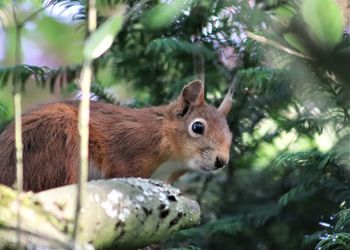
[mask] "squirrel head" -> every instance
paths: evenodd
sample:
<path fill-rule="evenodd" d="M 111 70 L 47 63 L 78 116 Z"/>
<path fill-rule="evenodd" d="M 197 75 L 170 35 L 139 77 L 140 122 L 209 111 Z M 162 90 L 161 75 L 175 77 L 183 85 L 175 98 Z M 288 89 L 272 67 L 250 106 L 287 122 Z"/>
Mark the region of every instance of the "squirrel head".
<path fill-rule="evenodd" d="M 178 160 L 184 163 L 191 169 L 206 172 L 213 172 L 226 166 L 229 160 L 229 152 L 232 139 L 232 136 L 226 121 L 226 116 L 230 110 L 232 103 L 232 99 L 228 93 L 218 109 L 206 103 L 204 96 L 204 86 L 201 81 L 195 80 L 184 87 L 176 102 L 171 105 L 170 111 L 171 115 L 166 125 L 166 133 L 169 141 L 171 141 L 171 150 Z"/>

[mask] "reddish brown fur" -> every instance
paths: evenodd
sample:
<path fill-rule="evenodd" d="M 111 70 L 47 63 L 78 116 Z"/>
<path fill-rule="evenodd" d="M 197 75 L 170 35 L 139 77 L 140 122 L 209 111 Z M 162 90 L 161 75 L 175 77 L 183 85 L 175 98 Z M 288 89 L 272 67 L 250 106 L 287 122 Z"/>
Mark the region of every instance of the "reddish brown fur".
<path fill-rule="evenodd" d="M 98 102 L 91 102 L 89 150 L 90 159 L 105 178 L 138 176 L 139 177 L 150 177 L 160 164 L 170 159 L 175 160 L 189 159 L 195 154 L 201 154 L 209 147 L 216 147 L 210 153 L 222 152 L 222 157 L 228 160 L 228 155 L 231 138 L 224 116 L 213 107 L 206 104 L 200 93 L 187 99 L 184 90 L 178 101 L 165 106 L 138 109 L 134 109 Z M 78 102 L 72 102 L 54 103 L 45 105 L 22 116 L 24 153 L 23 157 L 24 167 L 24 190 L 39 191 L 77 182 L 77 175 L 79 138 L 77 126 L 78 122 Z M 0 136 L 0 184 L 13 185 L 15 181 L 15 163 L 14 124 L 11 124 Z M 207 134 L 200 138 L 193 139 L 188 135 L 187 130 L 192 118 L 203 117 L 208 123 Z M 185 105 L 188 110 L 184 116 L 178 116 Z M 199 91 L 194 88 L 190 91 Z"/>

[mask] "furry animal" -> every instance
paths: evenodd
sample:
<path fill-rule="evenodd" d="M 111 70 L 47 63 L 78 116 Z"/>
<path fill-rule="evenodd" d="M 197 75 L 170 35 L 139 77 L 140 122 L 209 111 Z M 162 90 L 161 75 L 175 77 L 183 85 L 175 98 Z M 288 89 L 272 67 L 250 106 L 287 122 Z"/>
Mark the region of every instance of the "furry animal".
<path fill-rule="evenodd" d="M 135 109 L 99 102 L 91 102 L 89 145 L 89 179 L 120 177 L 150 177 L 160 165 L 168 161 L 181 162 L 186 169 L 192 169 L 207 172 L 215 171 L 223 167 L 228 163 L 230 146 L 232 137 L 225 118 L 231 107 L 231 99 L 227 95 L 218 109 L 207 104 L 204 98 L 204 86 L 200 81 L 196 80 L 185 86 L 177 100 L 167 105 Z M 23 155 L 24 173 L 24 190 L 39 191 L 78 182 L 79 145 L 78 122 L 78 101 L 67 101 L 44 105 L 27 113 L 22 116 Z M 0 183 L 10 186 L 14 184 L 16 171 L 14 123 L 11 123 L 0 136 Z M 185 169 L 180 169 L 171 176 L 169 181 L 173 181 L 183 173 Z"/>

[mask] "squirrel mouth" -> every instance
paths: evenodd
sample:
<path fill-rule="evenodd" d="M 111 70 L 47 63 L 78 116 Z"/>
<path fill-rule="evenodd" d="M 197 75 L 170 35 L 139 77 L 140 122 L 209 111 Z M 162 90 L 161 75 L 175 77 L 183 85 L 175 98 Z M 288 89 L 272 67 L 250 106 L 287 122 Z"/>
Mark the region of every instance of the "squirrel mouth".
<path fill-rule="evenodd" d="M 213 168 L 209 168 L 211 167 L 201 165 L 200 168 L 201 171 L 206 173 L 215 172 L 215 169 Z"/>
<path fill-rule="evenodd" d="M 200 167 L 200 171 L 205 174 L 214 175 L 215 175 L 220 172 L 221 172 L 223 168 L 217 169 L 213 167 L 210 167 L 201 165 Z"/>

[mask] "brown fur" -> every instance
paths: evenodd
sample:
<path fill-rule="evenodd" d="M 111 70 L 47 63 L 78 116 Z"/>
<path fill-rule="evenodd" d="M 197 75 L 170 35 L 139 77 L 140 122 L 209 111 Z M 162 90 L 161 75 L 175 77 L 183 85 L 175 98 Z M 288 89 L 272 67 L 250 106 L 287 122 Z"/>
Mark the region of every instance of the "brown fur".
<path fill-rule="evenodd" d="M 98 102 L 91 102 L 89 150 L 90 160 L 101 173 L 104 178 L 119 177 L 150 177 L 159 165 L 169 160 L 187 161 L 195 156 L 199 159 L 205 170 L 210 170 L 208 166 L 213 165 L 213 159 L 218 156 L 228 161 L 229 149 L 231 141 L 231 135 L 229 131 L 223 114 L 213 107 L 205 103 L 202 86 L 198 90 L 198 84 L 191 83 L 185 87 L 178 101 L 165 106 L 134 109 Z M 44 105 L 22 116 L 23 133 L 24 190 L 39 191 L 68 184 L 77 183 L 77 171 L 79 150 L 78 119 L 78 102 L 72 101 Z M 8 128 L 0 135 L 0 182 L 9 186 L 15 183 L 15 161 L 14 124 L 10 124 Z M 198 138 L 191 138 L 187 131 L 192 119 L 200 117 L 206 120 L 208 127 L 205 134 Z"/>

